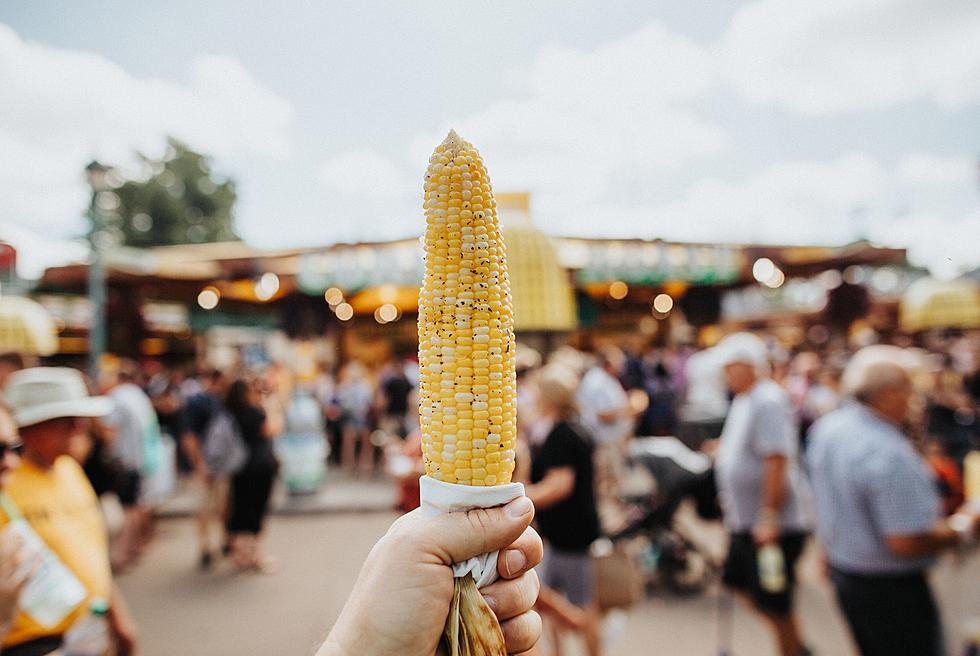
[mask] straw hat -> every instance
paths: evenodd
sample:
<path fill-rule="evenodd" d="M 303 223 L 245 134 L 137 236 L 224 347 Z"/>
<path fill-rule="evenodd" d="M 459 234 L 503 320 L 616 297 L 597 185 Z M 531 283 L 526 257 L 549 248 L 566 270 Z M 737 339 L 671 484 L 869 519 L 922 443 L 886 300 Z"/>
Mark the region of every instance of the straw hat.
<path fill-rule="evenodd" d="M 106 397 L 94 397 L 89 395 L 83 377 L 77 370 L 57 367 L 36 367 L 22 370 L 11 374 L 4 392 L 5 400 L 14 409 L 14 417 L 18 427 L 31 426 L 48 420 L 66 417 L 101 417 L 111 412 L 113 405 L 111 400 Z"/>

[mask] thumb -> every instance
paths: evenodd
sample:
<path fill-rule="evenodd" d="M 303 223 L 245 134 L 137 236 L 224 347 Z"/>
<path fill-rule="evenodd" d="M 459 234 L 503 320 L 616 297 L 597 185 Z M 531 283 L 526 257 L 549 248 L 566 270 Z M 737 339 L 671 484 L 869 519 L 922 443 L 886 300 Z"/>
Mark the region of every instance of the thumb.
<path fill-rule="evenodd" d="M 501 507 L 474 510 L 420 518 L 419 529 L 434 547 L 433 553 L 441 558 L 448 566 L 476 556 L 505 548 L 519 538 L 532 521 L 534 514 L 533 504 L 528 497 L 522 496 Z"/>

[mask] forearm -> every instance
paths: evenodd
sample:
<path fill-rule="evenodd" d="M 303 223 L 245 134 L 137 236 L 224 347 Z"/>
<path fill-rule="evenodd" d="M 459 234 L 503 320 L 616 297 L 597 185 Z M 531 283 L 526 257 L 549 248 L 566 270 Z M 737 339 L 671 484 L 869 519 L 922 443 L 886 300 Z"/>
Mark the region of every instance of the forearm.
<path fill-rule="evenodd" d="M 525 486 L 525 494 L 531 499 L 535 506 L 539 510 L 548 508 L 563 500 L 559 490 L 553 486 L 542 484 L 530 484 Z"/>
<path fill-rule="evenodd" d="M 764 460 L 763 469 L 761 504 L 761 511 L 763 515 L 768 515 L 777 517 L 785 505 L 788 495 L 788 488 L 786 478 L 786 456 L 769 456 Z"/>
<path fill-rule="evenodd" d="M 180 443 L 184 453 L 191 465 L 196 468 L 200 466 L 203 461 L 200 445 L 196 437 L 193 433 L 187 432 L 181 438 Z"/>
<path fill-rule="evenodd" d="M 953 530 L 948 521 L 940 521 L 930 532 L 914 535 L 892 536 L 885 538 L 889 548 L 897 557 L 911 559 L 929 557 L 956 546 L 960 541 L 960 536 Z"/>
<path fill-rule="evenodd" d="M 575 478 L 574 470 L 569 466 L 549 470 L 540 482 L 525 486 L 525 494 L 534 504 L 537 509 L 544 509 L 553 506 L 568 498 L 574 492 Z"/>

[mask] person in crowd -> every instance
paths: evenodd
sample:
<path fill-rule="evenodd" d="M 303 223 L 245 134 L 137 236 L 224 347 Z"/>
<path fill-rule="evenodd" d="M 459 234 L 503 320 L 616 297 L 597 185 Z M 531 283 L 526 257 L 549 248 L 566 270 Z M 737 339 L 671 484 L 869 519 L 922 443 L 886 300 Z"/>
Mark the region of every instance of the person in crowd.
<path fill-rule="evenodd" d="M 944 354 L 940 356 L 941 366 L 934 374 L 931 387 L 928 391 L 927 408 L 927 431 L 941 441 L 945 452 L 958 462 L 962 462 L 966 454 L 974 447 L 973 438 L 973 403 L 966 388 L 964 375 L 957 370 L 952 356 Z"/>
<path fill-rule="evenodd" d="M 113 545 L 112 564 L 117 571 L 129 566 L 140 555 L 141 537 L 150 522 L 150 514 L 144 502 L 146 477 L 153 474 L 160 465 L 159 459 L 160 437 L 156 414 L 151 401 L 144 391 L 136 384 L 137 374 L 135 363 L 121 362 L 115 370 L 109 370 L 102 384 L 113 404 L 113 410 L 102 420 L 111 430 L 110 453 L 123 468 L 115 491 L 124 510 L 123 525 Z"/>
<path fill-rule="evenodd" d="M 835 390 L 828 384 L 826 367 L 822 365 L 819 355 L 811 351 L 805 351 L 798 354 L 791 360 L 789 372 L 785 382 L 785 386 L 797 410 L 800 439 L 804 451 L 806 446 L 806 436 L 811 426 L 819 417 L 836 408 L 839 403 L 839 397 Z"/>
<path fill-rule="evenodd" d="M 426 473 L 423 459 L 421 429 L 415 428 L 404 441 L 398 441 L 389 443 L 386 448 L 386 468 L 388 473 L 396 482 L 398 487 L 396 503 L 396 508 L 405 514 L 421 506 L 419 478 Z"/>
<path fill-rule="evenodd" d="M 0 531 L 0 641 L 7 634 L 14 620 L 21 591 L 29 579 L 30 571 L 26 568 L 22 551 L 22 538 L 11 531 Z M 0 402 L 0 495 L 2 495 L 6 482 L 10 475 L 20 464 L 20 454 L 23 447 L 12 412 L 8 406 Z"/>
<path fill-rule="evenodd" d="M 684 363 L 683 372 L 684 386 L 680 388 L 681 402 L 678 411 L 679 424 L 678 429 L 679 437 L 688 445 L 697 448 L 706 440 L 718 438 L 730 405 L 729 395 L 723 374 L 711 357 L 710 350 L 702 350 L 689 355 Z"/>
<path fill-rule="evenodd" d="M 67 455 L 73 436 L 84 430 L 89 418 L 104 416 L 112 410 L 112 403 L 104 397 L 90 397 L 82 375 L 73 369 L 44 367 L 26 369 L 11 375 L 5 392 L 24 444 L 22 464 L 8 476 L 4 489 L 5 505 L 2 522 L 12 521 L 11 513 L 22 516 L 53 553 L 84 587 L 86 600 L 53 626 L 41 624 L 24 610 L 19 611 L 1 645 L 5 656 L 48 654 L 57 651 L 70 627 L 87 612 L 92 601 L 109 600 L 108 626 L 115 643 L 115 653 L 126 656 L 136 653 L 137 639 L 135 626 L 121 594 L 113 584 L 106 531 L 97 498 L 78 463 Z"/>
<path fill-rule="evenodd" d="M 332 365 L 323 361 L 319 366 L 319 372 L 314 383 L 314 395 L 320 404 L 323 412 L 326 426 L 326 432 L 329 448 L 328 461 L 340 465 L 342 446 L 342 418 L 343 412 L 339 405 L 337 397 L 337 383 Z"/>
<path fill-rule="evenodd" d="M 541 634 L 541 619 L 531 608 L 538 594 L 538 579 L 534 569 L 542 557 L 542 540 L 529 526 L 535 509 L 527 497 L 520 497 L 503 507 L 433 516 L 423 515 L 419 509 L 399 518 L 371 550 L 344 608 L 316 656 L 349 656 L 353 654 L 396 654 L 400 656 L 431 656 L 436 653 L 453 598 L 454 589 L 452 564 L 489 551 L 500 550 L 496 568 L 501 579 L 480 590 L 500 623 L 508 653 L 524 653 L 533 647 Z"/>
<path fill-rule="evenodd" d="M 275 561 L 264 553 L 261 536 L 265 519 L 268 513 L 272 488 L 279 465 L 273 449 L 273 440 L 283 431 L 283 416 L 276 399 L 269 393 L 263 395 L 254 383 L 239 378 L 230 386 L 225 404 L 227 410 L 236 423 L 248 451 L 248 457 L 242 469 L 231 478 L 230 507 L 226 526 L 230 541 L 230 557 L 233 563 L 241 569 L 272 573 L 278 569 Z"/>
<path fill-rule="evenodd" d="M 803 643 L 793 607 L 796 564 L 803 550 L 808 528 L 804 505 L 804 482 L 798 455 L 798 436 L 792 405 L 785 391 L 768 377 L 767 349 L 763 341 L 750 333 L 738 333 L 724 338 L 713 350 L 716 365 L 722 367 L 729 388 L 735 396 L 723 427 L 716 454 L 716 476 L 730 542 L 723 575 L 725 585 L 745 596 L 773 629 L 781 656 L 799 656 L 810 653 Z M 764 583 L 759 565 L 759 550 L 774 544 L 782 554 L 784 584 L 781 589 Z"/>
<path fill-rule="evenodd" d="M 903 433 L 913 389 L 903 350 L 892 346 L 870 346 L 858 352 L 845 369 L 841 390 L 850 400 L 844 406 L 820 419 L 811 430 L 808 460 L 817 511 L 817 535 L 824 548 L 839 603 L 862 656 L 896 655 L 937 656 L 944 653 L 940 617 L 925 574 L 939 553 L 978 536 L 980 518 L 965 511 L 941 520 L 939 495 L 926 464 Z"/>
<path fill-rule="evenodd" d="M 547 546 L 541 570 L 542 582 L 545 587 L 561 592 L 574 604 L 585 611 L 582 633 L 589 655 L 594 656 L 601 654 L 599 609 L 594 601 L 594 575 L 589 547 L 599 536 L 599 522 L 593 483 L 593 446 L 591 438 L 575 421 L 578 413 L 576 403 L 577 378 L 572 371 L 561 365 L 551 364 L 542 369 L 538 382 L 539 416 L 551 426 L 541 441 L 531 444 L 531 473 L 526 492 L 537 509 L 537 524 Z"/>
<path fill-rule="evenodd" d="M 341 464 L 348 472 L 355 473 L 358 469 L 356 463 L 357 449 L 360 445 L 360 462 L 359 471 L 368 475 L 374 470 L 374 447 L 370 439 L 371 415 L 374 392 L 368 378 L 368 373 L 363 364 L 354 360 L 345 366 L 337 392 L 338 402 L 343 414 L 342 443 Z"/>
<path fill-rule="evenodd" d="M 378 408 L 381 419 L 381 428 L 390 435 L 403 438 L 407 435 L 406 428 L 406 419 L 409 408 L 408 401 L 413 388 L 405 373 L 405 369 L 400 362 L 394 361 L 385 368 L 378 390 Z"/>
<path fill-rule="evenodd" d="M 648 397 L 648 402 L 638 424 L 638 433 L 647 436 L 667 436 L 676 434 L 678 396 L 671 373 L 662 357 L 652 361 L 644 361 L 643 387 Z"/>
<path fill-rule="evenodd" d="M 212 549 L 211 532 L 213 523 L 222 524 L 227 504 L 227 494 L 228 482 L 209 470 L 203 454 L 203 444 L 208 426 L 224 407 L 224 397 L 227 392 L 228 382 L 226 374 L 216 368 L 207 375 L 206 389 L 187 398 L 183 408 L 181 447 L 194 472 L 194 478 L 201 494 L 196 518 L 201 569 L 210 569 L 215 558 Z M 227 547 L 227 538 L 223 542 Z"/>
<path fill-rule="evenodd" d="M 582 425 L 594 439 L 597 447 L 597 487 L 605 497 L 615 497 L 622 474 L 622 465 L 626 442 L 630 436 L 633 419 L 628 396 L 619 380 L 627 360 L 620 349 L 606 346 L 598 351 L 595 363 L 583 375 L 577 394 L 577 399 Z"/>

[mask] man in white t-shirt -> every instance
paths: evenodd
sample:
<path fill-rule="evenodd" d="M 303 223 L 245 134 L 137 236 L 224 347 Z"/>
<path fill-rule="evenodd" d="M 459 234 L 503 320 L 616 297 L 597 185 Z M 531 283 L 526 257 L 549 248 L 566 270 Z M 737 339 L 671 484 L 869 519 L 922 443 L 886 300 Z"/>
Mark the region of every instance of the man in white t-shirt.
<path fill-rule="evenodd" d="M 722 340 L 711 352 L 717 366 L 723 368 L 728 387 L 735 394 L 718 443 L 715 472 L 730 543 L 724 569 L 724 583 L 745 597 L 774 630 L 781 656 L 801 656 L 810 653 L 803 644 L 793 607 L 796 563 L 804 547 L 810 523 L 804 508 L 805 484 L 799 456 L 798 434 L 793 407 L 787 393 L 769 377 L 767 348 L 760 338 L 748 333 L 737 333 Z M 772 547 L 778 548 L 781 584 L 766 580 L 759 564 L 759 554 Z"/>
<path fill-rule="evenodd" d="M 122 466 L 124 471 L 116 491 L 124 511 L 124 519 L 121 531 L 113 546 L 112 563 L 117 570 L 124 568 L 133 562 L 138 556 L 141 535 L 151 518 L 144 502 L 146 489 L 145 485 L 148 475 L 153 474 L 160 464 L 157 460 L 160 437 L 156 414 L 151 401 L 145 392 L 135 383 L 136 373 L 134 364 L 122 363 L 118 371 L 109 372 L 103 382 L 107 395 L 113 401 L 113 410 L 103 421 L 111 429 L 112 435 L 110 450 L 112 455 Z"/>
<path fill-rule="evenodd" d="M 625 367 L 627 357 L 616 347 L 606 347 L 597 352 L 595 364 L 587 370 L 581 381 L 577 395 L 581 423 L 588 430 L 596 444 L 596 485 L 602 496 L 607 496 L 615 493 L 622 473 L 626 442 L 630 436 L 633 420 L 628 397 L 619 379 Z"/>

